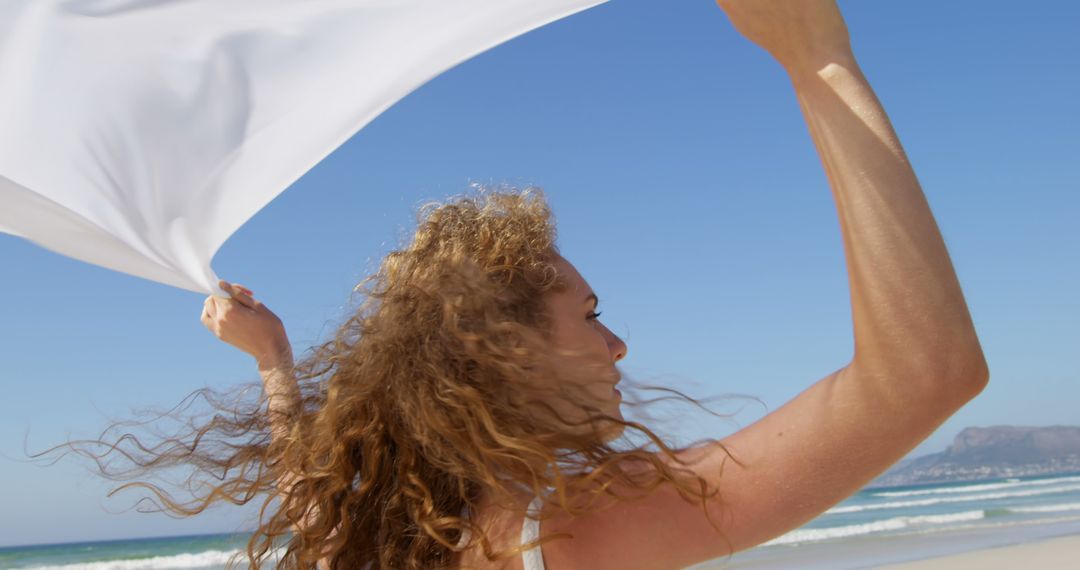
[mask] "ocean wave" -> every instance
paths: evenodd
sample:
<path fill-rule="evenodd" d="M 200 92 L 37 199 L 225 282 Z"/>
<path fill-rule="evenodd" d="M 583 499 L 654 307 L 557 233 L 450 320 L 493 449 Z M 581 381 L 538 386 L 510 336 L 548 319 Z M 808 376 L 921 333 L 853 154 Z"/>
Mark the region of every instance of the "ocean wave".
<path fill-rule="evenodd" d="M 1066 511 L 1080 510 L 1080 503 L 1066 503 L 1068 504 L 1048 505 L 1025 507 L 1011 507 L 1007 509 L 1012 512 L 1021 513 L 1061 512 Z"/>
<path fill-rule="evenodd" d="M 924 535 L 957 531 L 999 529 L 1021 527 L 1063 524 L 1080 522 L 1080 516 L 1070 516 L 1019 521 L 987 522 L 973 524 L 938 527 L 927 529 L 914 529 L 896 533 L 897 536 L 910 535 Z"/>
<path fill-rule="evenodd" d="M 986 515 L 985 510 L 971 510 L 962 512 L 938 515 L 901 516 L 883 520 L 860 524 L 837 527 L 795 530 L 763 544 L 763 546 L 814 542 L 891 531 L 896 531 L 918 526 L 947 524 L 961 522 L 967 522 L 984 519 Z"/>
<path fill-rule="evenodd" d="M 231 557 L 241 551 L 237 550 L 223 551 L 217 550 L 137 559 L 121 560 L 110 560 L 69 564 L 54 566 L 39 566 L 29 567 L 24 570 L 160 570 L 214 568 L 224 566 Z"/>
<path fill-rule="evenodd" d="M 1065 486 L 1009 492 L 990 493 L 967 495 L 956 497 L 944 497 L 905 501 L 897 501 L 874 504 L 834 507 L 828 510 L 823 514 L 840 514 L 885 509 L 916 507 L 930 506 L 935 504 L 1004 499 L 1016 497 L 1025 497 L 1074 491 L 1080 490 L 1080 485 L 1065 485 Z"/>
<path fill-rule="evenodd" d="M 1073 482 L 1080 482 L 1080 477 L 1064 477 L 1058 478 L 1027 481 L 1015 479 L 1010 479 L 1005 482 L 996 483 L 974 484 L 965 486 L 903 491 L 870 492 L 871 496 L 889 498 L 938 494 L 948 494 L 976 492 L 1028 486 L 1039 486 Z"/>

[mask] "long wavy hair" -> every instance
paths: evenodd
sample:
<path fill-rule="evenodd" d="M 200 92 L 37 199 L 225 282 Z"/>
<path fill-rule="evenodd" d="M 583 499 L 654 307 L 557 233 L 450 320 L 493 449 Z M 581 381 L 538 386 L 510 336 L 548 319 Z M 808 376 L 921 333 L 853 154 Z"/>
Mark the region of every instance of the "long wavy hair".
<path fill-rule="evenodd" d="M 541 190 L 498 188 L 422 207 L 412 242 L 386 256 L 377 272 L 355 288 L 359 303 L 330 339 L 310 349 L 294 366 L 299 392 L 295 406 L 272 414 L 257 383 L 226 392 L 203 389 L 192 394 L 179 409 L 187 410 L 199 397 L 210 404 L 206 412 L 189 416 L 178 435 L 156 430 L 154 440 L 111 431 L 133 423 L 116 421 L 98 439 L 69 442 L 38 455 L 63 447 L 93 458 L 102 475 L 126 482 L 109 494 L 136 486 L 150 492 L 141 500 L 177 517 L 197 515 L 216 503 L 244 504 L 262 500 L 257 527 L 241 555 L 251 567 L 313 568 L 324 558 L 333 569 L 457 569 L 463 549 L 478 548 L 488 560 L 507 559 L 524 547 L 499 550 L 466 514 L 485 496 L 516 510 L 522 492 L 549 496 L 561 509 L 580 514 L 645 495 L 664 485 L 673 485 L 685 500 L 701 505 L 704 517 L 715 494 L 666 441 L 644 424 L 607 414 L 592 404 L 582 389 L 593 369 L 565 364 L 577 355 L 552 348 L 544 296 L 565 286 L 553 264 L 558 255 L 553 217 Z M 174 468 L 185 469 L 186 479 L 166 485 L 146 479 Z M 660 399 L 672 398 L 699 403 L 678 391 L 664 389 Z M 155 417 L 178 417 L 176 408 Z"/>

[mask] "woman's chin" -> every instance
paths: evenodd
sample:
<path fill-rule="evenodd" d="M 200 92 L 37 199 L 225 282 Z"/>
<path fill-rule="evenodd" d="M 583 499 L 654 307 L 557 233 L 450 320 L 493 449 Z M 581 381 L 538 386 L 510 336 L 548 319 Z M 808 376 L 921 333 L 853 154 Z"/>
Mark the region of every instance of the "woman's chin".
<path fill-rule="evenodd" d="M 622 436 L 625 430 L 625 425 L 622 423 L 624 419 L 622 415 L 620 407 L 616 405 L 613 410 L 609 412 L 610 420 L 607 420 L 602 431 L 602 438 L 605 443 L 610 442 Z"/>

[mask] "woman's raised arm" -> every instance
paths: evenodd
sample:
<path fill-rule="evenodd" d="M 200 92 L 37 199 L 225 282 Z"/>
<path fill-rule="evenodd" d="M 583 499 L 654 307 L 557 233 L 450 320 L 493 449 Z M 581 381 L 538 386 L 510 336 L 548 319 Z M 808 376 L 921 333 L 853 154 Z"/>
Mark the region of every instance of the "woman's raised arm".
<path fill-rule="evenodd" d="M 802 525 L 861 488 L 919 444 L 988 383 L 988 369 L 951 261 L 926 199 L 889 120 L 858 65 L 849 44 L 847 29 L 834 0 L 719 0 L 738 30 L 775 56 L 789 74 L 813 140 L 826 171 L 839 216 L 850 286 L 855 343 L 853 361 L 813 385 L 774 412 L 720 442 L 742 465 L 732 462 L 718 445 L 688 450 L 684 456 L 698 460 L 694 469 L 721 493 L 711 510 L 731 544 L 730 551 L 700 511 L 669 490 L 553 529 L 573 532 L 577 540 L 552 542 L 545 554 L 553 568 L 571 558 L 596 562 L 589 568 L 677 568 L 750 548 Z"/>
<path fill-rule="evenodd" d="M 292 421 L 301 406 L 301 394 L 294 371 L 294 363 L 291 348 L 285 329 L 279 318 L 263 304 L 253 298 L 252 292 L 239 285 L 221 281 L 220 286 L 233 297 L 227 299 L 211 296 L 206 299 L 201 319 L 204 325 L 220 339 L 255 358 L 264 388 L 272 442 L 278 444 L 288 435 Z M 278 491 L 282 496 L 288 495 L 295 479 L 284 475 L 276 483 Z"/>
<path fill-rule="evenodd" d="M 273 439 L 278 440 L 288 432 L 287 419 L 300 404 L 300 393 L 293 371 L 293 361 L 291 348 L 285 329 L 279 318 L 266 306 L 254 299 L 251 291 L 239 285 L 221 281 L 219 285 L 232 296 L 230 300 L 209 295 L 205 301 L 201 321 L 218 338 L 255 358 L 262 379 L 271 418 Z"/>

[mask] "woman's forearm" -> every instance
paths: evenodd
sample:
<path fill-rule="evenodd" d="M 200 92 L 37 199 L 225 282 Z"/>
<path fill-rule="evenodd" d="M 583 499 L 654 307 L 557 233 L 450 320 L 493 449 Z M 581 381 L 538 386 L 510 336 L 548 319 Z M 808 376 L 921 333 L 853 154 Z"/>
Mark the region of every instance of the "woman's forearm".
<path fill-rule="evenodd" d="M 275 352 L 273 357 L 259 360 L 258 365 L 268 403 L 268 412 L 270 419 L 272 441 L 277 444 L 287 437 L 296 416 L 301 410 L 302 403 L 299 385 L 295 376 L 294 364 L 291 349 L 287 348 L 281 351 Z M 276 484 L 279 496 L 283 498 L 288 496 L 296 480 L 294 475 L 285 472 L 278 480 Z M 301 530 L 318 516 L 318 511 L 314 508 L 309 508 L 303 518 L 295 523 L 297 530 Z M 321 559 L 317 565 L 318 570 L 328 570 L 330 566 L 328 559 Z M 330 534 L 331 538 L 337 533 Z"/>
<path fill-rule="evenodd" d="M 291 352 L 287 350 L 279 353 L 274 357 L 259 361 L 258 366 L 268 404 L 268 412 L 270 419 L 272 437 L 275 442 L 280 441 L 289 431 L 290 421 L 300 409 L 300 392 L 293 368 L 294 364 Z"/>
<path fill-rule="evenodd" d="M 259 360 L 258 367 L 263 383 L 265 395 L 267 399 L 267 410 L 270 426 L 272 444 L 280 446 L 289 433 L 302 404 L 299 386 L 295 374 L 291 350 L 286 349 L 275 353 L 273 357 Z M 283 498 L 288 496 L 296 479 L 290 474 L 285 473 L 278 478 L 276 484 L 279 495 Z M 309 517 L 315 514 L 309 512 Z"/>
<path fill-rule="evenodd" d="M 926 199 L 889 120 L 854 58 L 845 54 L 820 63 L 788 69 L 813 140 L 824 165 L 837 207 L 849 274 L 855 344 L 853 364 L 868 372 L 885 371 L 902 374 L 912 382 L 956 382 L 963 391 L 986 380 L 986 363 L 948 253 Z"/>

